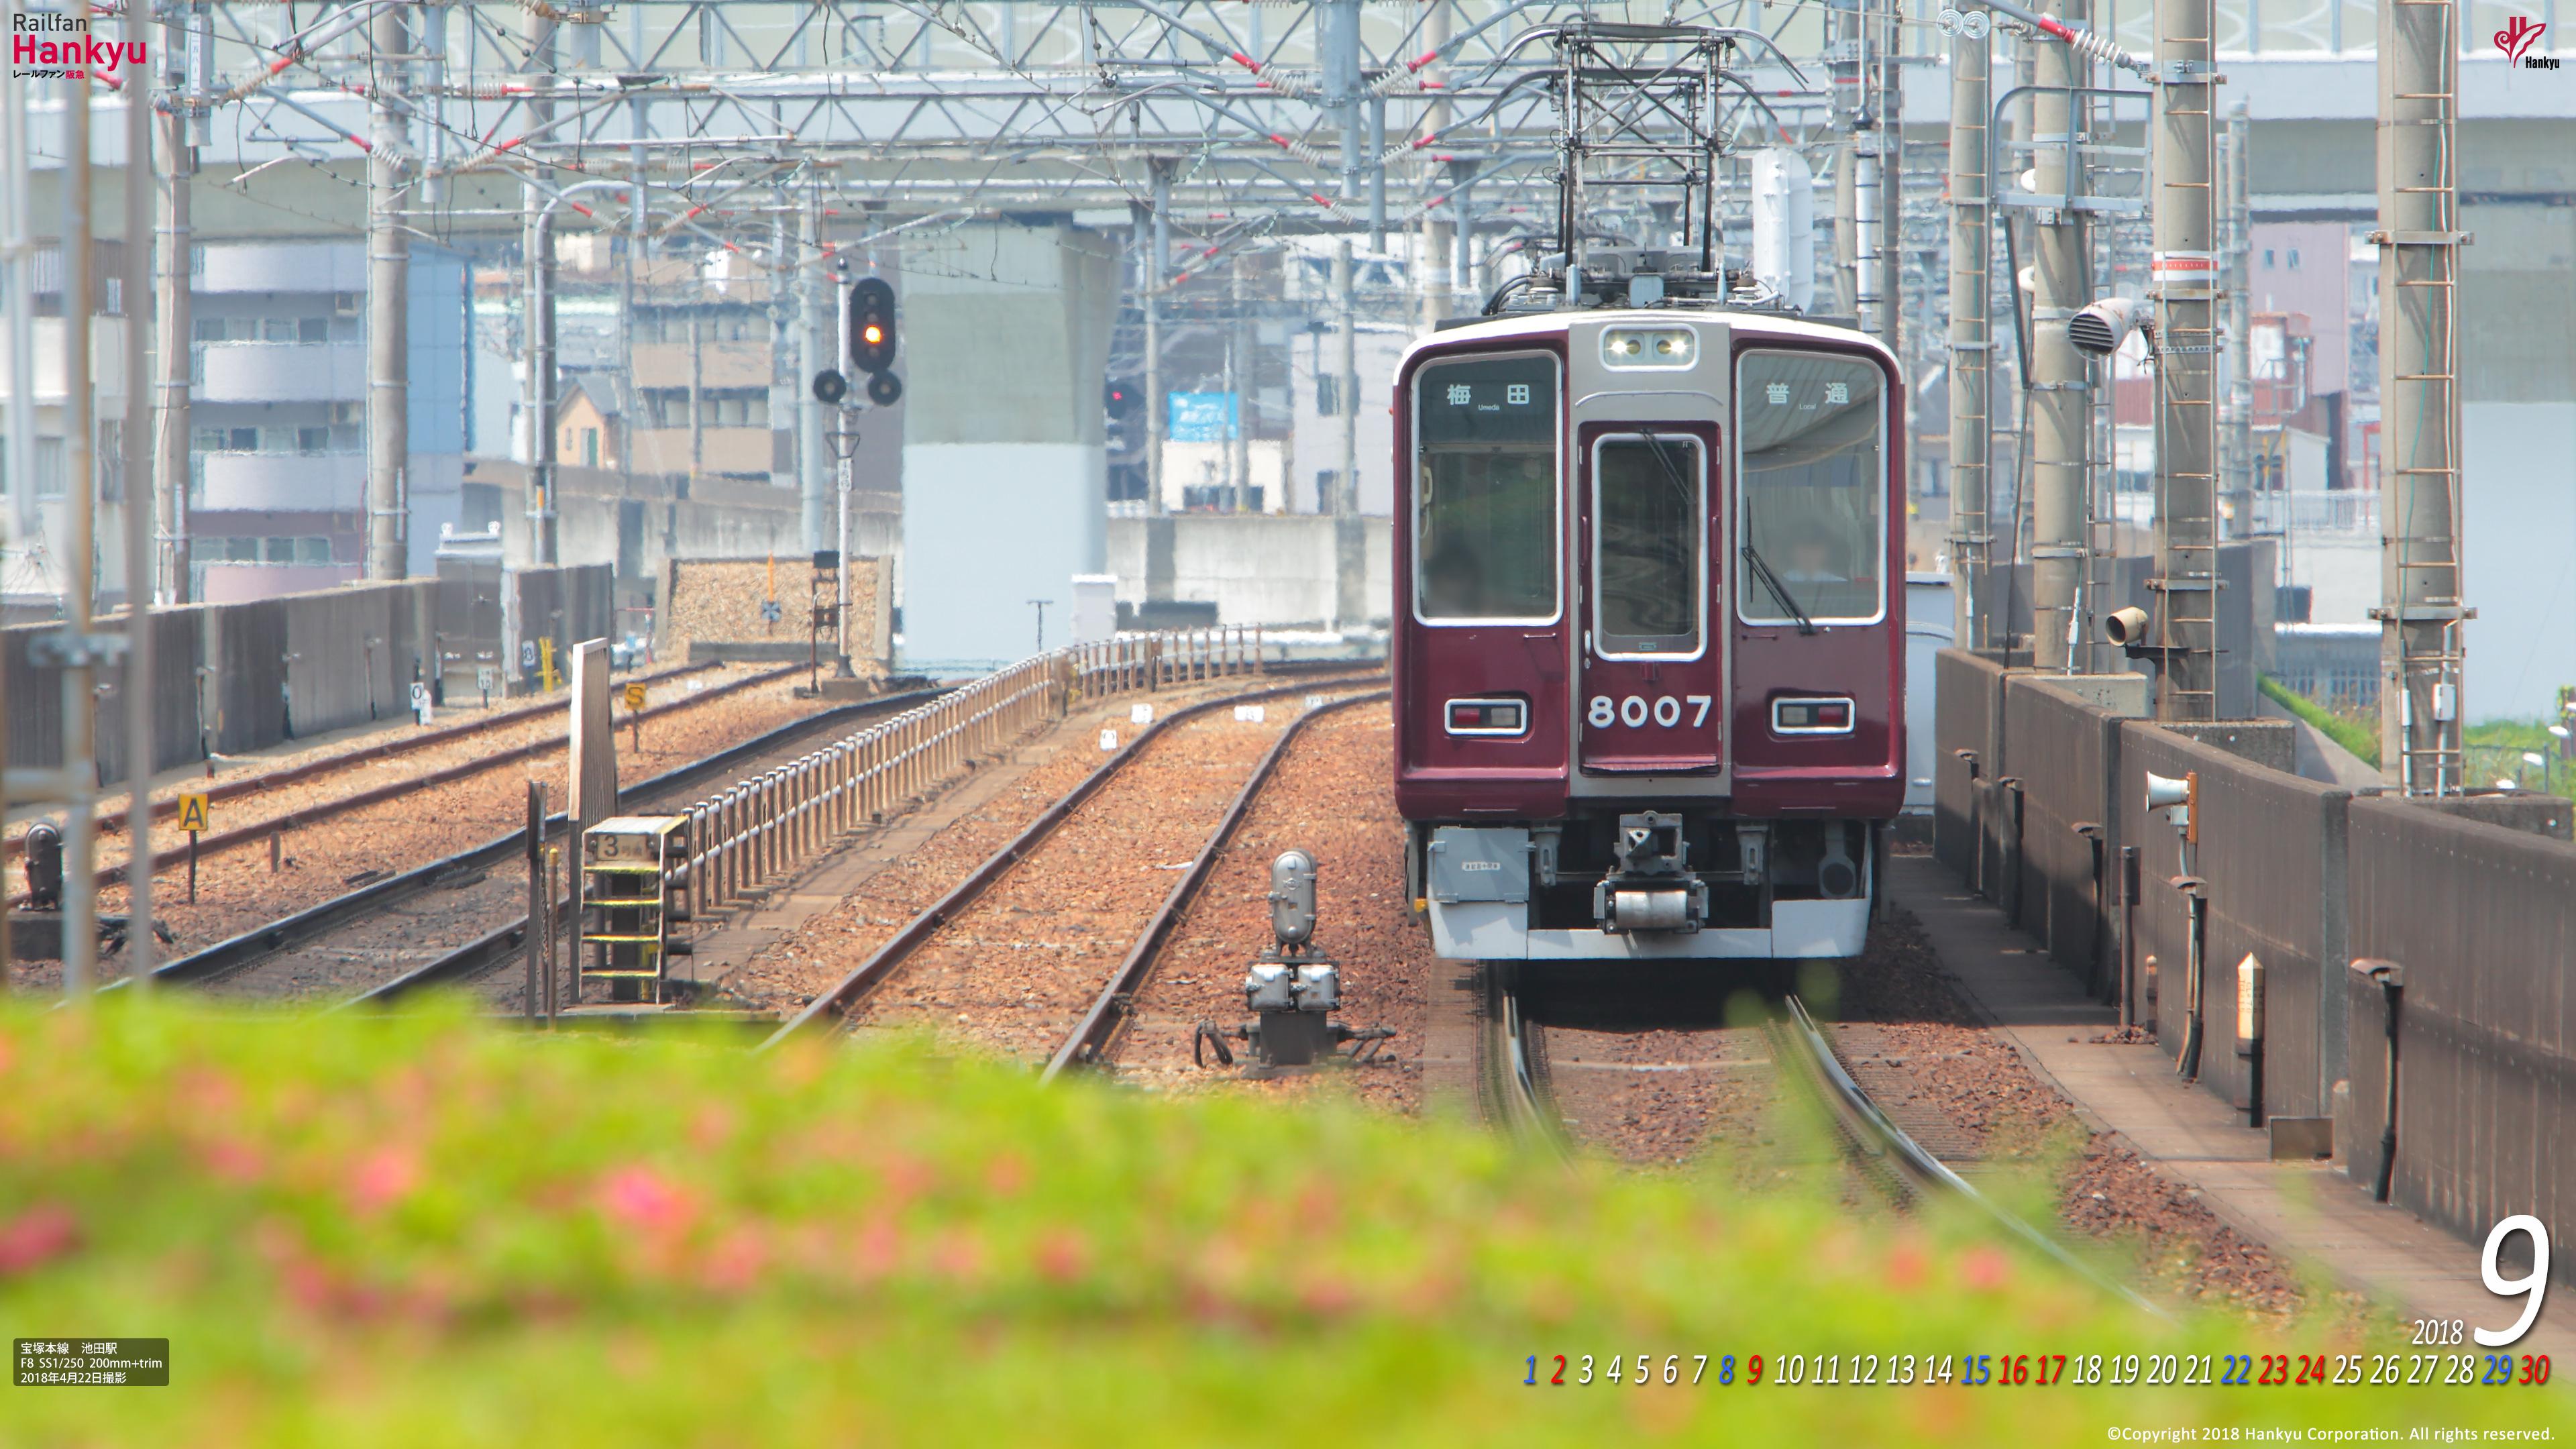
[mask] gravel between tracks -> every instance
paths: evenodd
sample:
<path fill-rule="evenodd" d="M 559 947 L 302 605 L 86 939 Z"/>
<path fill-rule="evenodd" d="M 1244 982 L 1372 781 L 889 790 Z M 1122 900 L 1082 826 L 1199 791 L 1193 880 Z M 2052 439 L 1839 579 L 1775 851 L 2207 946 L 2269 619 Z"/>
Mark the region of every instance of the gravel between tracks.
<path fill-rule="evenodd" d="M 561 749 L 504 744 L 521 733 L 514 727 L 475 745 L 495 761 L 492 769 L 290 831 L 282 838 L 280 869 L 272 874 L 264 842 L 204 854 L 199 863 L 199 903 L 184 900 L 184 863 L 157 874 L 153 914 L 178 937 L 175 945 L 160 947 L 160 959 L 204 947 L 343 894 L 363 871 L 401 872 L 480 844 L 524 821 L 526 780 L 545 781 L 551 808 L 560 809 L 566 793 L 566 753 Z M 793 677 L 708 701 L 647 723 L 640 753 L 630 749 L 628 732 L 618 732 L 620 777 L 631 782 L 662 773 L 817 711 L 818 703 L 793 698 Z M 422 930 L 435 933 L 452 913 L 465 920 L 468 892 L 437 892 L 420 898 Z M 48 990 L 60 982 L 57 962 L 31 962 L 12 964 L 13 989 Z M 350 788 L 350 776 L 337 774 L 285 790 L 313 803 Z M 412 755 L 376 769 L 354 772 L 368 785 L 392 769 L 407 775 L 437 766 Z M 125 909 L 122 885 L 101 890 L 100 910 L 112 913 Z M 511 879 L 524 898 L 525 870 L 513 863 L 493 870 L 491 880 Z M 736 673 L 708 672 L 709 686 Z M 328 990 L 336 983 L 316 980 L 310 989 Z M 117 965 L 111 957 L 102 970 L 113 975 Z M 307 994 L 290 983 L 284 995 Z"/>
<path fill-rule="evenodd" d="M 926 909 L 1104 762 L 1095 740 L 1104 721 L 1127 734 L 1129 712 L 1135 703 L 1152 703 L 1161 714 L 1206 698 L 1253 692 L 1273 683 L 1255 675 L 1167 687 L 1154 695 L 1120 695 L 1083 709 L 1015 746 L 1030 762 L 1018 778 L 940 829 L 921 845 L 897 855 L 880 842 L 864 840 L 853 848 L 877 854 L 881 866 L 836 905 L 772 944 L 716 983 L 718 995 L 731 1002 L 789 1017 L 838 983 L 898 929 Z M 1352 687 L 1346 677 L 1311 680 L 1314 692 L 1339 693 Z M 1269 702 L 1274 721 L 1297 701 L 1288 696 Z M 1170 873 L 1156 872 L 1167 891 Z M 1180 859 L 1196 854 L 1196 841 Z"/>
<path fill-rule="evenodd" d="M 1356 706 L 1310 725 L 1290 747 L 1176 928 L 1136 999 L 1133 1017 L 1112 1053 L 1119 1078 L 1166 1091 L 1222 1086 L 1293 1095 L 1311 1090 L 1320 1079 L 1307 1075 L 1257 1082 L 1192 1065 L 1194 1025 L 1204 1019 L 1230 1028 L 1244 1019 L 1241 983 L 1250 961 L 1271 943 L 1267 897 L 1271 859 L 1292 846 L 1307 851 L 1318 864 L 1318 947 L 1340 966 L 1346 1024 L 1391 1027 L 1397 1034 L 1349 1078 L 1363 1099 L 1406 1114 L 1420 1109 L 1428 987 L 1440 965 L 1403 897 L 1403 836 L 1387 777 L 1393 744 L 1388 704 Z"/>
<path fill-rule="evenodd" d="M 2303 1288 L 2286 1264 L 2229 1227 L 2190 1190 L 2180 1188 L 2122 1140 L 2086 1130 L 2065 1098 L 2029 1068 L 2012 1045 L 1986 1028 L 1962 1000 L 1918 922 L 1900 910 L 1873 931 L 1867 955 L 1845 974 L 1839 1018 L 1869 1025 L 1878 1049 L 1848 1065 L 1902 1123 L 1911 1113 L 1934 1112 L 1989 1162 L 2047 1170 L 2061 1182 L 2057 1206 L 2060 1227 L 2076 1234 L 2127 1243 L 2137 1252 L 2144 1280 L 2153 1290 L 2268 1316 L 2286 1315 L 2303 1307 Z M 1897 1097 L 1873 1063 L 1900 1056 L 1912 1097 Z M 2357 1301 L 2338 1294 L 2334 1308 L 2347 1312 Z"/>

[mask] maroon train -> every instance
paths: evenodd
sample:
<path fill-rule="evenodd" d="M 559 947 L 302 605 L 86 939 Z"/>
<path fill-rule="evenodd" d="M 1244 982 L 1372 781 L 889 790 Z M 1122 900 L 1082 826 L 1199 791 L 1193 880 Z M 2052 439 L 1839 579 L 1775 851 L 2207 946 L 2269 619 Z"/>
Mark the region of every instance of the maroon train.
<path fill-rule="evenodd" d="M 1444 957 L 1478 960 L 1847 957 L 1861 950 L 1878 871 L 1880 833 L 1903 803 L 1902 381 L 1893 355 L 1857 330 L 1757 312 L 1621 308 L 1504 316 L 1443 331 L 1414 345 L 1399 368 L 1395 414 L 1395 790 L 1408 831 L 1408 881 Z"/>

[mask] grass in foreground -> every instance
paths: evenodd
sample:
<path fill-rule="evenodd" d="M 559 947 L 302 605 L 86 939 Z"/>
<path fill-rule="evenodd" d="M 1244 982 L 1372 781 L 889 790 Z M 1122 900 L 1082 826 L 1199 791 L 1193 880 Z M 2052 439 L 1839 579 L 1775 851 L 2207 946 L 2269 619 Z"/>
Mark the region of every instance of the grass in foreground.
<path fill-rule="evenodd" d="M 1094 1086 L 1042 1090 L 1026 1073 L 901 1047 L 746 1056 L 737 1048 L 667 1040 L 533 1039 L 447 1018 L 252 1024 L 134 1002 L 83 1013 L 0 1012 L 0 1303 L 14 1336 L 168 1336 L 169 1389 L 0 1389 L 0 1442 L 288 1445 L 1381 1442 L 1414 1445 L 1722 1439 L 1734 1442 L 2102 1442 L 2113 1426 L 2576 1424 L 2550 1390 L 2004 1387 L 2013 1354 L 2324 1354 L 2366 1346 L 2150 1320 L 1961 1220 L 1861 1223 L 1798 1191 L 1747 1199 L 1706 1178 L 1637 1178 L 1592 1165 L 1565 1173 L 1464 1127 L 1396 1123 L 1329 1100 L 1292 1110 L 1218 1095 L 1178 1103 Z M 1861 1355 L 1996 1355 L 1990 1387 L 1781 1387 L 1787 1354 L 1851 1379 Z M 1595 1356 L 1592 1387 L 1547 1387 L 1558 1354 Z M 1651 1355 L 1658 1383 L 1636 1385 L 1635 1355 Z"/>

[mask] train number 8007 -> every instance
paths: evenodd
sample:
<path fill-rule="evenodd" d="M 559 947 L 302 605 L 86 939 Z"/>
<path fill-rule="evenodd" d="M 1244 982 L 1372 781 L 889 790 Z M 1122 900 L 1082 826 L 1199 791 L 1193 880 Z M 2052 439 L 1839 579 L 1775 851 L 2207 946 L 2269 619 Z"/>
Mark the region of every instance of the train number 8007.
<path fill-rule="evenodd" d="M 1590 697 L 1585 722 L 1593 728 L 1606 728 L 1615 724 L 1635 728 L 1646 726 L 1650 721 L 1660 728 L 1680 727 L 1685 712 L 1690 713 L 1689 728 L 1703 728 L 1712 705 L 1713 695 L 1659 696 L 1650 701 L 1642 696 L 1632 695 L 1616 700 L 1607 694 Z"/>

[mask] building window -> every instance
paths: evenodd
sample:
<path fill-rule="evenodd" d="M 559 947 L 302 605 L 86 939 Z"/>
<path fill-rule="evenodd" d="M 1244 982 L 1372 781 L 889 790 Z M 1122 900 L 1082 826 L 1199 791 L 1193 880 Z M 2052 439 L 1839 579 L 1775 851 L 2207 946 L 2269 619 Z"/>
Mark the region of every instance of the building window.
<path fill-rule="evenodd" d="M 296 540 L 291 537 L 271 537 L 265 538 L 263 546 L 263 561 L 273 564 L 288 564 L 294 562 Z"/>
<path fill-rule="evenodd" d="M 309 344 L 329 342 L 329 319 L 321 317 L 307 317 L 297 320 L 298 341 Z"/>
<path fill-rule="evenodd" d="M 65 441 L 59 437 L 39 437 L 35 444 L 33 462 L 37 498 L 42 499 L 58 499 L 64 496 L 66 465 Z"/>
<path fill-rule="evenodd" d="M 220 317 L 199 317 L 193 320 L 192 329 L 194 340 L 200 343 L 218 343 L 227 340 L 227 320 Z"/>
<path fill-rule="evenodd" d="M 2267 269 L 2275 266 L 2275 250 L 2267 247 L 2263 252 L 2263 264 Z"/>
<path fill-rule="evenodd" d="M 2288 268 L 2292 270 L 2299 270 L 2301 263 L 2300 251 L 2296 248 L 2290 248 L 2288 252 Z"/>
<path fill-rule="evenodd" d="M 329 565 L 332 561 L 332 546 L 329 537 L 301 537 L 296 542 L 296 563 L 306 565 Z"/>
<path fill-rule="evenodd" d="M 262 340 L 273 343 L 293 342 L 297 340 L 298 332 L 296 320 L 288 318 L 268 318 L 262 320 L 261 329 Z"/>
<path fill-rule="evenodd" d="M 600 441 L 599 430 L 594 428 L 582 429 L 582 450 L 585 467 L 596 468 L 600 466 Z"/>
<path fill-rule="evenodd" d="M 259 430 L 255 427 L 234 427 L 227 430 L 226 450 L 238 452 L 255 452 L 259 450 Z"/>
<path fill-rule="evenodd" d="M 296 431 L 298 453 L 306 455 L 317 455 L 329 452 L 330 429 L 326 427 L 298 427 Z"/>

